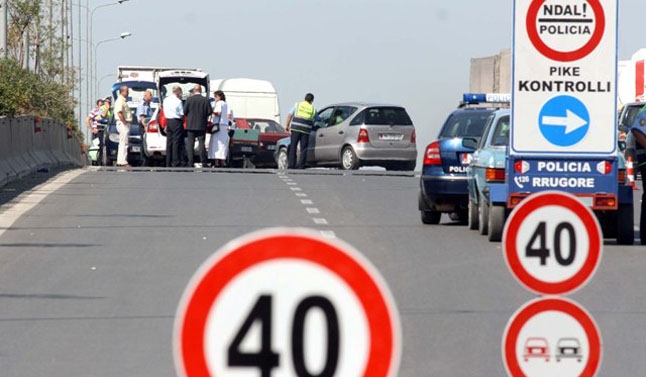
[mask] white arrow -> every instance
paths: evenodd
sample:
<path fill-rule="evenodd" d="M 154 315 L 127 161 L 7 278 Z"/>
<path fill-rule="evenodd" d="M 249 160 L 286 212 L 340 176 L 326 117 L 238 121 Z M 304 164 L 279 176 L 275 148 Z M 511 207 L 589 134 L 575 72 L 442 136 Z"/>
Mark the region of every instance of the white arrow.
<path fill-rule="evenodd" d="M 565 117 L 543 116 L 542 121 L 543 124 L 549 126 L 565 126 L 565 134 L 568 134 L 588 124 L 588 122 L 577 115 L 568 109 Z"/>

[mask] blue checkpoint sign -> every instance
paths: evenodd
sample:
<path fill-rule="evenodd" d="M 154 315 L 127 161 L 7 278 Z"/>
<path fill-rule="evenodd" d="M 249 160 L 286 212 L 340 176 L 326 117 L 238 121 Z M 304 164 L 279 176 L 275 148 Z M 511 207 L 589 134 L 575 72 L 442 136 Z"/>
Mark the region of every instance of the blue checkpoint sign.
<path fill-rule="evenodd" d="M 584 103 L 574 96 L 562 95 L 554 97 L 547 101 L 540 111 L 538 121 L 540 132 L 548 142 L 558 147 L 571 147 L 576 145 L 584 139 L 590 129 L 590 115 L 588 110 Z"/>

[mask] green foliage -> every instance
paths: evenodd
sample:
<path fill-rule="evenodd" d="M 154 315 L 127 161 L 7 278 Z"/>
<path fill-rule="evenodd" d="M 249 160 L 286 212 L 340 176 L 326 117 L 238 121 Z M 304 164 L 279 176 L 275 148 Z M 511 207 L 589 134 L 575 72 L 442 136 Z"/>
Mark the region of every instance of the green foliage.
<path fill-rule="evenodd" d="M 75 124 L 74 119 L 74 100 L 70 97 L 71 88 L 67 85 L 54 81 L 42 79 L 38 74 L 22 69 L 14 59 L 0 59 L 0 116 L 30 115 L 51 118 L 71 124 Z"/>

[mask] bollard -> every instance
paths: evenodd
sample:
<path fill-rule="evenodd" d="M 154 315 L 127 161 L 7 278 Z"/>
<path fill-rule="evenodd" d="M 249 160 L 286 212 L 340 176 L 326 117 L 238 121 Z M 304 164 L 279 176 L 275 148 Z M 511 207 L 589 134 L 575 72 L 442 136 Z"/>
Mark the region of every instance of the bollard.
<path fill-rule="evenodd" d="M 626 163 L 626 171 L 629 183 L 629 187 L 630 186 L 635 190 L 639 190 L 635 183 L 635 175 L 633 159 L 631 155 L 630 154 L 627 158 Z"/>

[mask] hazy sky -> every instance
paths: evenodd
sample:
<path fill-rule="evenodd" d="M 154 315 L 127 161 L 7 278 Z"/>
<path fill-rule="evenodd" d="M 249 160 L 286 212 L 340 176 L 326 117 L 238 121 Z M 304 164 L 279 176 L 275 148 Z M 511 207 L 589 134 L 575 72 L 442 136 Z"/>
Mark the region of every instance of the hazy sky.
<path fill-rule="evenodd" d="M 454 108 L 469 85 L 470 58 L 494 55 L 511 44 L 512 0 L 314 0 L 308 1 L 274 0 L 131 0 L 122 4 L 99 9 L 94 16 L 94 42 L 113 37 L 127 30 L 133 34 L 131 38 L 102 44 L 98 52 L 98 77 L 115 72 L 117 65 L 144 65 L 196 67 L 209 72 L 212 79 L 243 77 L 266 79 L 273 82 L 279 94 L 283 118 L 289 108 L 307 92 L 315 93 L 315 105 L 319 108 L 330 103 L 351 100 L 377 101 L 405 105 L 418 129 L 418 148 L 421 152 L 436 135 L 447 114 Z M 645 0 L 620 0 L 619 59 L 627 59 L 638 49 L 646 46 Z M 102 80 L 101 91 L 107 95 L 113 78 Z M 110 1 L 90 1 L 90 8 Z"/>

